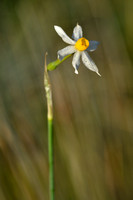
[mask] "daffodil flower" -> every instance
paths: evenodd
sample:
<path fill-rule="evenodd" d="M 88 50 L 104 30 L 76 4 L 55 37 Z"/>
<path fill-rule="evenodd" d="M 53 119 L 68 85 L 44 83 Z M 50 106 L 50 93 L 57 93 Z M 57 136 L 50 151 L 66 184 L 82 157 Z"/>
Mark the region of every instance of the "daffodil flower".
<path fill-rule="evenodd" d="M 87 68 L 95 72 L 100 76 L 101 76 L 98 71 L 98 69 L 96 65 L 93 61 L 89 55 L 87 51 L 91 51 L 89 52 L 96 50 L 97 47 L 99 43 L 98 41 L 90 41 L 83 37 L 83 34 L 82 27 L 77 24 L 73 31 L 73 37 L 72 35 L 73 40 L 69 37 L 67 35 L 62 28 L 58 26 L 54 26 L 55 30 L 57 33 L 62 39 L 65 43 L 69 44 L 70 45 L 58 51 L 57 53 L 59 60 L 61 60 L 68 55 L 73 54 L 74 54 L 73 57 L 72 64 L 75 70 L 75 73 L 78 74 L 78 70 L 80 63 L 80 56 L 82 59 L 82 61 Z"/>

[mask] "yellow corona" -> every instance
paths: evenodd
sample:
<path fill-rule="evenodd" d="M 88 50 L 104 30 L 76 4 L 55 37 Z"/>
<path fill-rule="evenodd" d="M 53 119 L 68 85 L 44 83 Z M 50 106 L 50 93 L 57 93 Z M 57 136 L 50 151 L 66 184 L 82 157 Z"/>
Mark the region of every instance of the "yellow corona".
<path fill-rule="evenodd" d="M 83 37 L 79 39 L 75 44 L 75 48 L 80 51 L 82 51 L 86 50 L 89 46 L 89 41 L 85 38 Z"/>

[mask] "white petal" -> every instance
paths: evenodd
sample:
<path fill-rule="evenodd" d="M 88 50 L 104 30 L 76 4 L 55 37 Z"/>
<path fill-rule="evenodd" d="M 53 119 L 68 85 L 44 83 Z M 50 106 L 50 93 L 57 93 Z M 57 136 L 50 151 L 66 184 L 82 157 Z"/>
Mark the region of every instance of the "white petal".
<path fill-rule="evenodd" d="M 76 51 L 75 47 L 70 45 L 71 46 L 68 46 L 62 49 L 57 52 L 59 60 L 60 59 L 61 60 L 66 56 L 75 52 Z"/>
<path fill-rule="evenodd" d="M 76 51 L 76 52 L 73 57 L 72 64 L 75 70 L 75 73 L 78 74 L 78 69 L 80 64 L 80 60 L 81 52 L 80 51 Z"/>
<path fill-rule="evenodd" d="M 69 38 L 62 28 L 58 26 L 54 26 L 55 30 L 60 37 L 61 37 L 63 41 L 67 43 L 72 45 L 73 44 L 74 46 L 75 42 L 76 41 L 74 41 L 70 38 Z"/>
<path fill-rule="evenodd" d="M 82 27 L 77 24 L 78 25 L 74 28 L 73 32 L 73 36 L 72 36 L 75 41 L 77 41 L 80 37 L 81 39 L 83 35 L 82 28 Z"/>
<path fill-rule="evenodd" d="M 95 72 L 100 76 L 101 76 L 98 71 L 98 68 L 97 67 L 89 55 L 86 51 L 83 51 L 82 54 L 82 60 L 85 66 L 89 69 Z"/>
<path fill-rule="evenodd" d="M 88 51 L 92 51 L 96 50 L 98 45 L 99 45 L 99 42 L 97 41 L 89 41 L 89 47 L 87 49 Z"/>

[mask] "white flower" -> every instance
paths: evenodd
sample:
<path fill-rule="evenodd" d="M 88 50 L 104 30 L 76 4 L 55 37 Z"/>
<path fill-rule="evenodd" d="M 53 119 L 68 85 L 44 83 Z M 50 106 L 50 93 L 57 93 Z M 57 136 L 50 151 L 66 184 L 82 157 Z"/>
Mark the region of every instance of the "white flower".
<path fill-rule="evenodd" d="M 80 63 L 80 55 L 81 57 L 83 62 L 86 67 L 91 70 L 95 72 L 100 76 L 101 76 L 98 71 L 98 69 L 97 67 L 89 55 L 87 51 L 92 51 L 96 50 L 97 46 L 98 46 L 99 42 L 95 41 L 89 41 L 85 38 L 83 36 L 82 27 L 77 24 L 73 31 L 73 36 L 71 37 L 75 40 L 73 40 L 67 36 L 67 35 L 62 28 L 58 26 L 54 26 L 55 30 L 57 33 L 62 39 L 65 43 L 69 44 L 70 45 L 62 49 L 57 52 L 58 56 L 59 59 L 61 60 L 66 56 L 74 53 L 73 57 L 72 64 L 75 70 L 75 73 L 78 74 L 78 70 Z"/>

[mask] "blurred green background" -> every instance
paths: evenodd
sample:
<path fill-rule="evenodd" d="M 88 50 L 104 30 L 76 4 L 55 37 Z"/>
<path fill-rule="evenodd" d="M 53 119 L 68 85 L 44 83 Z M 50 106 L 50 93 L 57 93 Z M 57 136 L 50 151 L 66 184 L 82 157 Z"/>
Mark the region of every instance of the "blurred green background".
<path fill-rule="evenodd" d="M 73 58 L 70 58 L 59 66 L 55 71 L 50 72 L 50 76 L 53 90 L 54 110 L 54 140 L 55 162 L 55 192 L 56 200 L 133 200 L 133 65 L 133 0 L 126 0 L 32 0 L 4 0 L 0 2 L 0 200 L 49 200 L 48 187 L 48 164 L 47 137 L 46 100 L 43 85 L 43 71 L 44 55 L 47 50 L 49 63 L 57 58 L 57 51 L 66 46 L 54 30 L 53 26 L 58 25 L 62 27 L 70 37 L 77 22 L 82 26 L 84 35 L 87 39 L 100 41 L 99 49 L 89 54 L 97 65 L 102 78 L 95 73 L 90 71 L 81 63 L 79 70 L 79 75 L 75 75 L 71 62 Z"/>

